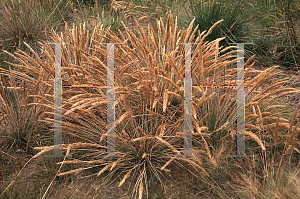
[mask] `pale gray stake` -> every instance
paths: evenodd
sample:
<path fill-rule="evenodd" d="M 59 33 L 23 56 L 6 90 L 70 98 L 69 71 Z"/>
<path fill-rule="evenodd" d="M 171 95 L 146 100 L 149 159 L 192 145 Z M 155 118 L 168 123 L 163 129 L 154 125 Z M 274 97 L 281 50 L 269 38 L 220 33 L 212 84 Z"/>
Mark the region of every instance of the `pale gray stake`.
<path fill-rule="evenodd" d="M 44 155 L 47 157 L 65 157 L 62 153 L 62 87 L 61 66 L 61 44 L 63 43 L 47 43 L 50 44 L 55 44 L 55 69 L 54 90 L 54 139 L 54 155 Z M 71 155 L 66 156 L 71 158 Z M 69 43 L 65 43 L 63 44 L 67 44 Z"/>
<path fill-rule="evenodd" d="M 102 44 L 107 44 L 107 156 L 105 157 L 120 157 L 115 154 L 115 137 L 114 139 L 115 131 L 115 87 L 114 82 L 115 84 L 114 77 L 115 74 L 114 69 L 114 44 L 123 44 L 121 43 L 104 43 Z"/>
<path fill-rule="evenodd" d="M 184 154 L 183 156 L 179 155 L 174 156 L 177 157 L 186 157 L 184 158 L 191 157 L 199 157 L 201 156 L 196 156 L 192 154 L 192 88 L 191 67 L 191 44 L 199 44 L 197 43 L 178 43 L 181 44 L 185 44 L 185 70 L 184 91 Z"/>
<path fill-rule="evenodd" d="M 237 154 L 235 155 L 230 155 L 230 157 L 254 157 L 254 155 L 246 155 L 245 152 L 245 98 L 244 77 L 244 44 L 253 44 L 251 43 L 229 43 L 232 44 L 237 44 L 237 131 L 236 140 Z"/>

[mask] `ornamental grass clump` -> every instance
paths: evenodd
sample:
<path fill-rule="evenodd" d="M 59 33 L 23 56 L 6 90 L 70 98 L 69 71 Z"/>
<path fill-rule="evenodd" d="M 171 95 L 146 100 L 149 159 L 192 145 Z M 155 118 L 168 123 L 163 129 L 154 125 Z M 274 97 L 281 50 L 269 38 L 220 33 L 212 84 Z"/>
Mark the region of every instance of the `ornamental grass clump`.
<path fill-rule="evenodd" d="M 70 0 L 66 0 L 62 2 L 55 0 L 45 1 L 41 2 L 32 0 L 2 0 L 0 8 L 0 22 L 1 28 L 0 33 L 1 41 L 7 46 L 13 47 L 15 49 L 16 47 L 20 48 L 23 47 L 23 41 L 30 43 L 34 43 L 38 41 L 44 40 L 48 31 L 52 28 L 57 28 L 62 24 L 64 18 L 67 18 L 70 12 L 69 8 L 70 4 Z"/>
<path fill-rule="evenodd" d="M 139 33 L 133 33 L 123 24 L 125 32 L 117 35 L 108 29 L 104 30 L 100 24 L 91 32 L 87 31 L 84 24 L 69 29 L 66 25 L 65 33 L 60 35 L 53 32 L 53 42 L 70 43 L 62 46 L 62 85 L 106 85 L 107 63 L 107 51 L 104 43 L 122 43 L 115 45 L 114 57 L 115 65 L 115 153 L 117 157 L 106 157 L 106 111 L 107 101 L 105 88 L 64 88 L 62 96 L 63 133 L 73 137 L 76 142 L 64 145 L 63 150 L 67 150 L 68 155 L 81 150 L 83 154 L 81 159 L 65 160 L 58 164 L 78 164 L 83 166 L 75 170 L 59 171 L 58 177 L 88 170 L 108 185 L 116 180 L 119 187 L 128 186 L 132 197 L 137 196 L 142 197 L 144 191 L 149 192 L 148 181 L 154 175 L 165 189 L 164 179 L 168 172 L 178 170 L 185 171 L 205 182 L 201 188 L 214 189 L 224 194 L 220 179 L 225 180 L 229 167 L 227 155 L 235 155 L 236 89 L 229 87 L 219 89 L 205 87 L 202 85 L 236 85 L 236 47 L 224 48 L 218 44 L 224 37 L 209 42 L 204 40 L 222 20 L 215 23 L 208 31 L 198 32 L 199 37 L 194 38 L 197 28 L 193 29 L 193 20 L 187 29 L 178 30 L 177 20 L 170 13 L 166 23 L 157 20 L 157 36 L 151 26 L 142 27 L 137 23 Z M 297 141 L 298 130 L 294 118 L 289 125 L 284 115 L 286 110 L 275 108 L 275 101 L 299 90 L 291 88 L 283 89 L 279 88 L 286 80 L 276 81 L 267 85 L 268 81 L 279 74 L 273 72 L 276 66 L 263 71 L 252 69 L 251 58 L 245 63 L 246 121 L 246 145 L 252 153 L 269 150 L 272 144 L 266 145 L 264 139 L 273 135 L 272 140 L 282 137 L 281 143 L 293 150 Z M 16 59 L 19 63 L 13 65 L 21 71 L 15 75 L 29 82 L 25 77 L 31 75 L 30 86 L 42 88 L 51 88 L 47 94 L 36 94 L 31 96 L 41 100 L 27 105 L 44 107 L 45 111 L 49 115 L 40 121 L 53 125 L 54 48 L 48 44 L 44 44 L 41 51 L 43 53 L 32 58 L 27 54 L 15 54 Z M 184 86 L 185 52 L 183 43 L 190 43 L 196 41 L 192 48 L 192 68 L 193 84 L 199 86 L 193 88 L 192 116 L 193 124 L 193 154 L 202 156 L 193 158 L 175 157 L 175 155 L 184 155 L 183 135 L 184 107 Z M 284 136 L 278 128 L 289 128 L 289 136 Z M 49 145 L 44 151 L 43 147 L 36 148 L 45 152 L 49 151 Z M 30 57 L 30 62 L 22 62 Z"/>
<path fill-rule="evenodd" d="M 33 87 L 24 80 L 17 78 L 18 74 L 16 71 L 5 71 L 4 69 L 0 69 L 1 71 L 1 78 L 0 85 L 1 83 L 0 93 L 1 97 L 0 108 L 0 113 L 1 117 L 0 122 L 0 131 L 1 141 L 0 146 L 1 150 L 6 150 L 13 149 L 14 151 L 18 150 L 22 150 L 28 152 L 33 152 L 33 147 L 38 145 L 38 141 L 45 138 L 44 136 L 48 130 L 48 126 L 39 121 L 42 118 L 47 115 L 44 111 L 44 107 L 30 106 L 29 103 L 35 103 L 39 102 L 39 98 L 32 98 L 29 94 L 43 95 L 48 90 L 38 90 L 38 87 Z M 21 75 L 25 78 L 30 82 L 30 77 Z M 22 63 L 28 63 L 27 60 L 23 60 Z M 17 53 L 16 53 L 16 55 L 22 55 Z"/>

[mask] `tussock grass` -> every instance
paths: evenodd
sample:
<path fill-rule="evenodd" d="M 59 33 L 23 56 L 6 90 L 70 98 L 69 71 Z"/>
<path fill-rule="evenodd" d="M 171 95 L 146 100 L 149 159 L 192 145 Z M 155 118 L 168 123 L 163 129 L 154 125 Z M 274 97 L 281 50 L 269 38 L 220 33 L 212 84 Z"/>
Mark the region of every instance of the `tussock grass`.
<path fill-rule="evenodd" d="M 187 29 L 178 30 L 177 18 L 170 13 L 166 22 L 157 19 L 157 36 L 151 25 L 144 27 L 137 23 L 138 33 L 132 32 L 122 23 L 127 36 L 117 35 L 108 29 L 104 30 L 100 23 L 95 27 L 93 32 L 89 32 L 83 24 L 65 28 L 65 32 L 61 35 L 53 32 L 52 38 L 56 42 L 71 43 L 62 47 L 62 79 L 63 85 L 93 84 L 106 85 L 107 58 L 105 42 L 124 44 L 115 46 L 116 125 L 115 134 L 116 154 L 121 157 L 111 158 L 105 157 L 106 136 L 106 89 L 78 88 L 63 90 L 63 133 L 78 139 L 77 143 L 66 144 L 63 149 L 72 154 L 82 150 L 84 155 L 79 159 L 65 160 L 59 165 L 78 164 L 83 166 L 74 170 L 60 171 L 56 176 L 62 176 L 88 170 L 92 172 L 91 176 L 98 176 L 100 181 L 108 186 L 116 180 L 119 186 L 128 186 L 132 197 L 142 198 L 143 192 L 149 190 L 147 181 L 154 176 L 158 179 L 162 188 L 166 189 L 164 182 L 167 173 L 174 170 L 184 171 L 196 177 L 202 184 L 196 188 L 214 196 L 226 196 L 225 190 L 230 178 L 230 170 L 235 169 L 243 174 L 240 168 L 245 163 L 241 160 L 229 160 L 228 155 L 235 153 L 235 138 L 236 90 L 228 88 L 221 90 L 210 88 L 193 88 L 193 154 L 201 154 L 201 158 L 174 158 L 175 155 L 183 154 L 183 142 L 184 92 L 184 46 L 176 44 L 193 41 L 197 29 L 193 29 L 193 20 Z M 296 122 L 297 110 L 292 118 L 286 118 L 286 110 L 274 108 L 275 102 L 290 94 L 300 92 L 295 88 L 279 89 L 287 80 L 268 82 L 278 74 L 272 72 L 279 66 L 274 66 L 263 71 L 252 69 L 251 58 L 245 63 L 246 121 L 246 138 L 247 154 L 260 154 L 261 150 L 271 156 L 281 157 L 280 164 L 286 166 L 288 162 L 283 153 L 290 154 L 293 150 L 297 151 L 299 127 Z M 17 69 L 13 71 L 2 71 L 6 75 L 12 74 L 30 85 L 31 91 L 35 91 L 30 96 L 36 100 L 26 105 L 42 109 L 46 116 L 37 120 L 49 124 L 53 123 L 53 113 L 54 101 L 53 97 L 54 83 L 53 71 L 54 67 L 54 48 L 46 43 L 41 49 L 42 54 L 38 55 L 27 45 L 35 56 L 20 51 L 12 55 L 17 63 L 10 63 Z M 192 71 L 194 84 L 203 85 L 232 84 L 236 84 L 236 52 L 235 47 L 223 47 L 218 45 L 223 38 L 208 42 L 204 40 L 221 21 L 217 21 L 208 31 L 198 32 L 195 42 L 200 44 L 192 46 Z M 248 169 L 254 172 L 258 169 L 255 161 L 245 158 Z M 54 148 L 52 145 L 36 148 L 41 151 L 36 157 Z M 273 149 L 280 145 L 284 147 L 280 154 Z M 1 95 L 3 103 L 10 104 L 5 95 Z"/>

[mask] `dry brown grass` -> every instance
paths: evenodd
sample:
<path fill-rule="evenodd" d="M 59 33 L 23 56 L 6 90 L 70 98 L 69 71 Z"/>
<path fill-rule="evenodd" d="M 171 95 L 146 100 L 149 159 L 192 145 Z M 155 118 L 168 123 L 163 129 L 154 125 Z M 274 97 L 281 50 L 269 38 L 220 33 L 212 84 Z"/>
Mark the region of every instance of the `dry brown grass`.
<path fill-rule="evenodd" d="M 189 42 L 193 37 L 192 21 L 187 30 L 178 31 L 177 20 L 170 14 L 165 26 L 163 20 L 157 21 L 158 37 L 150 25 L 146 27 L 138 25 L 138 34 L 133 33 L 123 23 L 127 39 L 121 35 L 117 36 L 110 31 L 105 31 L 99 26 L 95 27 L 94 32 L 89 35 L 83 26 L 75 26 L 71 29 L 66 28 L 63 37 L 53 32 L 53 41 L 58 42 L 67 42 L 71 44 L 62 46 L 63 60 L 62 64 L 63 84 L 89 84 L 106 85 L 106 46 L 100 43 L 123 43 L 123 45 L 115 45 L 116 124 L 116 153 L 123 157 L 109 159 L 105 158 L 106 109 L 106 89 L 76 88 L 63 90 L 63 132 L 85 143 L 71 144 L 66 148 L 71 154 L 83 149 L 87 160 L 73 160 L 61 162 L 61 164 L 84 163 L 96 163 L 96 165 L 58 174 L 65 175 L 82 171 L 86 169 L 99 169 L 95 174 L 104 182 L 111 182 L 117 176 L 126 173 L 120 181 L 118 186 L 128 185 L 132 191 L 132 196 L 139 194 L 140 198 L 144 190 L 148 191 L 148 183 L 142 184 L 154 175 L 164 188 L 163 178 L 169 170 L 184 169 L 208 183 L 201 188 L 208 190 L 212 189 L 222 192 L 223 185 L 216 183 L 220 178 L 225 179 L 229 167 L 227 155 L 235 153 L 234 137 L 229 134 L 235 132 L 236 106 L 236 90 L 228 88 L 218 90 L 211 88 L 193 88 L 193 127 L 197 133 L 193 133 L 193 153 L 201 153 L 201 158 L 174 158 L 175 155 L 183 154 L 182 134 L 183 130 L 184 68 L 184 46 L 176 43 Z M 272 73 L 277 66 L 262 71 L 254 70 L 250 64 L 252 58 L 245 63 L 246 115 L 246 136 L 255 141 L 251 143 L 270 153 L 271 148 L 279 144 L 278 138 L 282 138 L 281 143 L 285 144 L 288 153 L 297 148 L 299 129 L 295 123 L 295 115 L 288 124 L 285 109 L 274 108 L 274 101 L 299 90 L 279 87 L 287 81 L 278 81 L 268 84 L 270 79 L 279 74 Z M 220 20 L 207 32 L 202 32 L 196 40 L 197 45 L 192 46 L 193 83 L 200 85 L 234 84 L 236 84 L 236 60 L 234 47 L 224 49 L 218 45 L 219 41 L 203 42 Z M 13 55 L 18 64 L 13 64 L 18 70 L 11 72 L 31 85 L 36 101 L 27 105 L 42 107 L 45 113 L 53 112 L 53 88 L 54 84 L 53 65 L 54 48 L 46 44 L 42 49 L 42 56 L 35 54 L 34 58 L 25 53 L 19 52 Z M 49 124 L 53 123 L 53 115 L 49 114 L 42 121 Z M 261 153 L 255 146 L 250 153 Z M 272 138 L 271 143 L 266 144 L 264 138 Z M 50 148 L 38 148 L 43 154 Z M 10 102 L 2 95 L 3 102 L 8 104 Z M 284 137 L 284 129 L 288 130 L 288 135 Z M 36 92 L 42 90 L 48 93 Z M 8 71 L 2 72 L 8 75 Z"/>

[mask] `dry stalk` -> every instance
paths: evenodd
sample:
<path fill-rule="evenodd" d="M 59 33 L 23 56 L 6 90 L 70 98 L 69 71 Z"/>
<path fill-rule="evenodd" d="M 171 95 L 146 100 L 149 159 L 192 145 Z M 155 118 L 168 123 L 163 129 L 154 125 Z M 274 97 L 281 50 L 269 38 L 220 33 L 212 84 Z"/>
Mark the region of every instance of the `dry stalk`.
<path fill-rule="evenodd" d="M 263 151 L 264 150 L 265 152 L 266 149 L 263 144 L 261 140 L 253 133 L 250 131 L 245 131 L 245 135 L 247 135 L 251 137 L 259 144 Z"/>
<path fill-rule="evenodd" d="M 119 187 L 123 185 L 126 179 L 130 177 L 131 171 L 132 170 L 129 171 L 125 174 L 123 178 L 120 182 L 118 186 Z"/>

